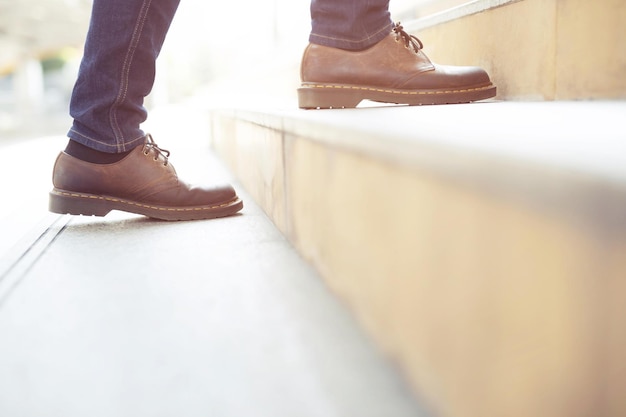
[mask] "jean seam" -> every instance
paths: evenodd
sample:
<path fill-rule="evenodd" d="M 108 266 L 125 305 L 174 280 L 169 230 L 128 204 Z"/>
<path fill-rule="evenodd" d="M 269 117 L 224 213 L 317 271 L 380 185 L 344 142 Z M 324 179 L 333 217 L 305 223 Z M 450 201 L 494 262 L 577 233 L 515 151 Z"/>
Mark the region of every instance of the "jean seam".
<path fill-rule="evenodd" d="M 134 56 L 141 38 L 149 10 L 152 0 L 144 0 L 134 29 L 130 44 L 125 57 L 120 76 L 120 86 L 117 97 L 110 110 L 110 122 L 117 144 L 118 151 L 125 151 L 126 149 L 122 130 L 117 119 L 117 110 L 126 99 L 128 91 L 129 81 L 129 75 Z M 137 140 L 136 138 L 133 142 Z"/>
<path fill-rule="evenodd" d="M 382 32 L 394 25 L 389 23 L 379 30 L 364 38 L 359 40 L 353 40 L 322 35 L 311 32 L 311 36 L 330 40 L 337 41 L 345 42 L 355 44 L 363 43 L 377 36 Z"/>
<path fill-rule="evenodd" d="M 83 134 L 77 130 L 71 127 L 70 132 L 71 132 L 87 140 L 101 145 L 109 148 L 113 148 L 119 151 L 119 145 L 113 145 L 107 142 L 104 142 Z M 121 150 L 125 152 L 127 144 L 130 145 L 145 138 L 145 134 L 136 138 L 124 143 L 124 149 Z"/>

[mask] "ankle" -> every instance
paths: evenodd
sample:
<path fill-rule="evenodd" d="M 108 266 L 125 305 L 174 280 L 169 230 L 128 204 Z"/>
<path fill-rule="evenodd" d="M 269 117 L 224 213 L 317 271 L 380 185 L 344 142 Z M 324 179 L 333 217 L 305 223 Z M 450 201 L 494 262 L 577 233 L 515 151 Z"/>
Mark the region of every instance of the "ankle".
<path fill-rule="evenodd" d="M 65 153 L 84 161 L 97 164 L 109 164 L 117 162 L 126 157 L 131 151 L 120 153 L 111 153 L 99 151 L 89 147 L 70 139 L 66 148 L 65 149 Z"/>

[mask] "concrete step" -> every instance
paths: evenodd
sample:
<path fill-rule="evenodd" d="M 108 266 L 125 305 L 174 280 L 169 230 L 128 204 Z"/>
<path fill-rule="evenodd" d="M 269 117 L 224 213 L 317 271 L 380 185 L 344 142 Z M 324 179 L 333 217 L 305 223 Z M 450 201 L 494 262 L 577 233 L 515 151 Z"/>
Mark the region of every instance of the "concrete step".
<path fill-rule="evenodd" d="M 48 215 L 45 204 L 53 160 L 67 139 L 60 137 L 50 141 L 33 141 L 2 149 L 5 160 L 16 161 L 9 176 L 2 175 L 3 189 L 17 192 L 10 201 L 25 209 L 8 211 L 1 217 L 0 288 L 0 416 L 56 417 L 249 416 L 258 417 L 327 416 L 428 416 L 416 401 L 399 370 L 385 358 L 367 338 L 344 305 L 331 294 L 317 275 L 245 192 L 239 192 L 247 205 L 239 216 L 198 222 L 165 222 L 114 212 L 104 218 Z M 207 147 L 201 120 L 191 107 L 152 112 L 156 122 L 149 128 L 160 145 L 173 151 L 171 161 L 187 181 L 229 181 L 233 179 Z M 42 164 L 25 165 L 23 155 L 30 155 Z"/>
<path fill-rule="evenodd" d="M 40 243 L 54 236 L 48 232 L 53 225 L 63 223 L 58 216 L 47 212 L 47 194 L 50 188 L 52 168 L 57 152 L 65 146 L 66 139 L 57 135 L 35 139 L 3 140 L 0 144 L 4 159 L 0 167 L 4 197 L 0 206 L 0 229 L 2 233 L 0 240 L 0 276 L 5 277 L 14 269 L 20 269 L 28 266 L 30 262 L 23 262 L 25 258 L 36 257 L 39 253 Z M 0 281 L 0 288 L 10 286 L 9 279 Z"/>
<path fill-rule="evenodd" d="M 383 106 L 341 110 L 304 111 L 289 105 L 213 110 L 212 115 L 213 147 L 300 254 L 313 265 L 339 298 L 344 299 L 379 346 L 409 374 L 415 391 L 437 413 L 447 416 L 618 416 L 626 414 L 621 388 L 626 382 L 626 330 L 621 307 L 626 304 L 626 154 L 626 131 L 621 120 L 626 111 L 626 102 L 487 102 L 464 105 L 408 107 Z"/>
<path fill-rule="evenodd" d="M 401 21 L 405 29 L 423 40 L 425 53 L 436 63 L 454 65 L 477 65 L 487 69 L 498 90 L 497 99 L 510 101 L 595 100 L 620 100 L 626 98 L 626 79 L 623 75 L 626 64 L 626 48 L 622 48 L 623 29 L 626 18 L 626 2 L 619 0 L 600 0 L 593 2 L 581 0 L 439 0 L 411 5 L 398 5 L 392 12 L 392 19 Z M 265 46 L 264 56 L 272 56 L 271 60 L 261 59 L 253 63 L 255 71 L 249 71 L 250 62 L 243 62 L 232 68 L 232 76 L 219 80 L 212 90 L 220 95 L 220 100 L 240 100 L 239 93 L 270 99 L 291 100 L 300 82 L 299 71 L 300 59 L 307 42 L 307 27 L 302 23 L 298 29 L 290 27 L 287 44 L 272 48 Z"/>

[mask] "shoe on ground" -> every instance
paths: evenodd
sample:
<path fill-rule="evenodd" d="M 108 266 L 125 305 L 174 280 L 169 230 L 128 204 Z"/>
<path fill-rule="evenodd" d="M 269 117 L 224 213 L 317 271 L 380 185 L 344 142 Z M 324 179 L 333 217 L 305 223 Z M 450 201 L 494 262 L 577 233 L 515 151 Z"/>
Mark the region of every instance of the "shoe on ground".
<path fill-rule="evenodd" d="M 423 46 L 420 40 L 404 31 L 399 22 L 387 37 L 372 47 L 361 51 L 349 51 L 310 43 L 304 53 L 301 64 L 301 86 L 298 90 L 299 108 L 354 108 L 363 100 L 410 105 L 464 103 L 493 98 L 496 94 L 496 88 L 492 83 L 487 72 L 478 67 L 450 66 L 439 65 L 432 63 L 422 50 Z"/>
<path fill-rule="evenodd" d="M 121 161 L 110 164 L 96 164 L 84 161 L 61 152 L 56 161 L 53 172 L 53 183 L 54 187 L 49 196 L 49 210 L 54 213 L 79 215 L 104 216 L 114 209 L 164 220 L 195 220 L 229 216 L 241 210 L 244 206 L 231 185 L 208 187 L 192 186 L 180 180 L 174 168 L 168 160 L 169 152 L 158 147 L 148 134 L 144 145 L 134 149 Z"/>

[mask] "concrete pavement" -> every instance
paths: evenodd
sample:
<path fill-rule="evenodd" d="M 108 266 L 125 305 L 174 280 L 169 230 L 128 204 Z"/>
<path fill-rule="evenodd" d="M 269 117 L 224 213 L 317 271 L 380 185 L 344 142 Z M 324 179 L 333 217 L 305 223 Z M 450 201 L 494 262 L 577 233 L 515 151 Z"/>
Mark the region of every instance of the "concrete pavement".
<path fill-rule="evenodd" d="M 0 416 L 15 417 L 151 416 L 394 417 L 426 415 L 410 393 L 402 377 L 363 334 L 343 303 L 335 298 L 269 220 L 239 186 L 246 207 L 239 216 L 206 221 L 169 223 L 116 212 L 104 218 L 59 216 L 46 212 L 46 194 L 50 186 L 50 171 L 56 153 L 66 142 L 62 136 L 4 146 L 3 188 L 14 197 L 5 201 L 0 217 L 1 236 L 0 267 Z M 172 161 L 183 178 L 233 181 L 202 141 L 190 140 L 173 149 Z M 168 149 L 168 145 L 156 135 L 156 142 Z"/>

